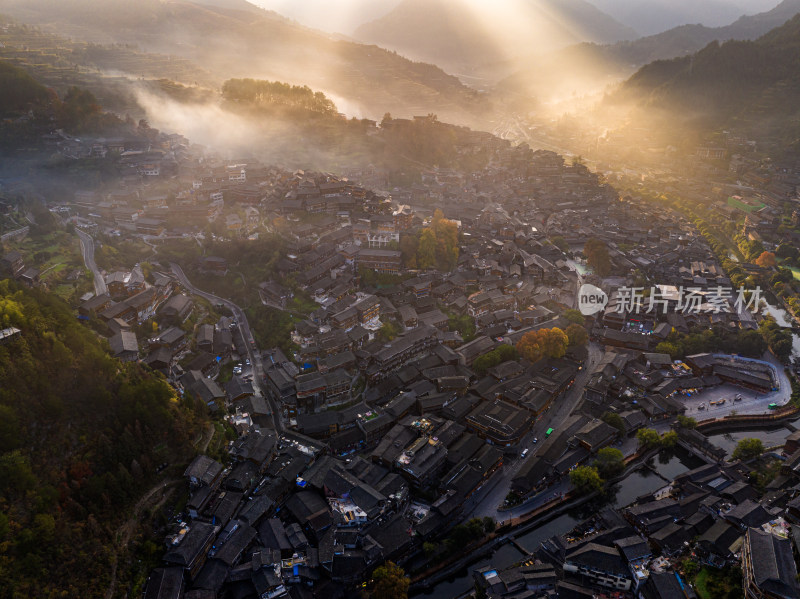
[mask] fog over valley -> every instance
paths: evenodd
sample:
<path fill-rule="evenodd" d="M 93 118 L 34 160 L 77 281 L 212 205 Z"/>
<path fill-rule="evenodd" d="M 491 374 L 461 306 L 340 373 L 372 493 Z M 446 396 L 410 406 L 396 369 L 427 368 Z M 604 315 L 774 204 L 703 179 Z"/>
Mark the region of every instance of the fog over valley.
<path fill-rule="evenodd" d="M 800 0 L 0 0 L 0 598 L 173 599 L 800 599 Z"/>

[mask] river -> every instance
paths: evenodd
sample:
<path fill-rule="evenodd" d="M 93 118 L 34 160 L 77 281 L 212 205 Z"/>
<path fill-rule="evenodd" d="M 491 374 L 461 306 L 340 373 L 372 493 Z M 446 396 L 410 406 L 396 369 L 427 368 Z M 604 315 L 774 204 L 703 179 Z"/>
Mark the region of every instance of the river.
<path fill-rule="evenodd" d="M 779 446 L 784 444 L 787 436 L 794 432 L 793 429 L 800 430 L 800 417 L 792 421 L 788 422 L 785 426 L 771 430 L 738 431 L 730 433 L 720 433 L 707 436 L 712 443 L 726 450 L 728 457 L 731 456 L 738 442 L 745 438 L 756 438 L 761 440 L 766 448 Z"/>
<path fill-rule="evenodd" d="M 702 464 L 699 459 L 680 448 L 673 454 L 663 454 L 649 461 L 661 476 L 646 468 L 641 468 L 628 475 L 625 479 L 611 487 L 602 499 L 586 504 L 576 509 L 547 521 L 516 539 L 528 552 L 534 552 L 542 541 L 554 535 L 564 534 L 605 506 L 619 508 L 630 505 L 640 496 L 656 491 L 668 484 L 664 479 L 672 480 L 679 475 Z M 424 592 L 412 596 L 417 597 L 454 598 L 465 594 L 473 588 L 472 570 L 489 565 L 502 570 L 527 557 L 510 543 L 499 547 L 490 557 L 478 560 L 469 566 L 463 568 L 444 581 Z M 730 456 L 739 440 L 746 437 L 760 438 L 766 447 L 782 445 L 791 430 L 783 427 L 775 430 L 742 431 L 730 434 L 720 434 L 709 436 L 711 442 L 727 451 Z M 784 309 L 767 304 L 762 313 L 772 315 L 780 326 L 792 326 L 792 320 Z M 793 356 L 800 359 L 800 335 L 793 333 Z M 800 417 L 790 424 L 800 430 Z"/>
<path fill-rule="evenodd" d="M 779 326 L 786 327 L 792 327 L 795 323 L 789 314 L 782 308 L 777 307 L 765 302 L 766 306 L 761 314 L 773 316 Z M 792 356 L 800 360 L 800 335 L 794 332 L 792 336 L 793 346 Z"/>
<path fill-rule="evenodd" d="M 595 514 L 603 507 L 623 507 L 630 504 L 639 496 L 654 492 L 668 484 L 664 479 L 670 480 L 682 473 L 699 466 L 704 462 L 682 449 L 678 448 L 674 453 L 663 454 L 648 461 L 664 478 L 645 468 L 633 472 L 624 479 L 610 488 L 603 498 L 591 502 L 545 522 L 536 528 L 518 537 L 519 544 L 530 552 L 534 552 L 541 542 L 554 535 L 567 533 L 579 523 Z M 491 556 L 479 560 L 455 573 L 449 578 L 426 591 L 411 596 L 418 597 L 452 598 L 459 597 L 474 587 L 473 570 L 489 565 L 499 569 L 507 568 L 527 557 L 512 544 L 503 544 Z"/>

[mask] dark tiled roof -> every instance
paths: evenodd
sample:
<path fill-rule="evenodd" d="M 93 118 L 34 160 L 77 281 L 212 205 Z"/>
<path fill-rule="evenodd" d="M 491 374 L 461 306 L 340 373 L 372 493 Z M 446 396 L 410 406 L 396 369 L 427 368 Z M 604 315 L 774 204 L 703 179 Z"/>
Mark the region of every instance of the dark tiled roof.
<path fill-rule="evenodd" d="M 578 564 L 605 572 L 612 573 L 624 576 L 628 576 L 628 570 L 617 549 L 589 542 L 567 556 L 566 561 L 570 563 Z"/>
<path fill-rule="evenodd" d="M 172 567 L 168 568 L 156 568 L 150 575 L 147 582 L 144 594 L 143 599 L 180 599 L 183 595 L 183 568 L 177 567 Z"/>
<path fill-rule="evenodd" d="M 800 598 L 800 589 L 796 580 L 797 572 L 792 552 L 791 542 L 787 539 L 780 539 L 769 533 L 751 527 L 747 532 L 747 542 L 749 546 L 749 552 L 752 557 L 753 578 L 759 589 L 776 597 Z"/>

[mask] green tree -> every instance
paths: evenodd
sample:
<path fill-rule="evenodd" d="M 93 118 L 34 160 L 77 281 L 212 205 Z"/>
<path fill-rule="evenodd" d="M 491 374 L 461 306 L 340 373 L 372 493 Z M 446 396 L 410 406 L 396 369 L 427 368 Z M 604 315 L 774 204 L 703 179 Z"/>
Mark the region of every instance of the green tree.
<path fill-rule="evenodd" d="M 34 107 L 46 105 L 50 96 L 46 87 L 37 82 L 28 72 L 4 60 L 0 65 L 0 87 L 4 92 L 0 97 L 0 117 L 22 114 Z"/>
<path fill-rule="evenodd" d="M 430 558 L 435 555 L 438 549 L 438 545 L 432 542 L 423 542 L 423 552 L 426 558 Z"/>
<path fill-rule="evenodd" d="M 626 426 L 624 421 L 622 417 L 617 413 L 608 411 L 603 414 L 601 418 L 605 422 L 616 429 L 621 434 L 619 435 L 624 435 L 626 431 Z"/>
<path fill-rule="evenodd" d="M 95 96 L 88 90 L 73 86 L 69 88 L 60 107 L 60 113 L 59 117 L 64 127 L 70 130 L 81 130 L 85 129 L 90 119 L 99 115 L 102 110 Z"/>
<path fill-rule="evenodd" d="M 379 338 L 383 341 L 390 341 L 396 338 L 400 331 L 398 326 L 393 322 L 389 320 L 384 321 L 378 331 Z"/>
<path fill-rule="evenodd" d="M 656 430 L 647 428 L 641 428 L 636 433 L 636 438 L 639 444 L 640 448 L 647 449 L 651 449 L 660 445 L 660 436 Z"/>
<path fill-rule="evenodd" d="M 0 543 L 2 543 L 7 537 L 9 533 L 10 529 L 8 516 L 0 511 Z"/>
<path fill-rule="evenodd" d="M 683 559 L 681 563 L 681 567 L 685 576 L 691 577 L 699 571 L 700 567 L 697 561 L 687 557 Z"/>
<path fill-rule="evenodd" d="M 449 553 L 454 553 L 461 550 L 467 545 L 475 541 L 482 539 L 485 535 L 485 524 L 482 518 L 473 518 L 464 524 L 456 525 L 451 531 L 446 540 Z"/>
<path fill-rule="evenodd" d="M 483 518 L 483 525 L 484 531 L 488 534 L 493 533 L 496 529 L 496 521 L 491 516 L 487 516 Z"/>
<path fill-rule="evenodd" d="M 419 236 L 417 235 L 404 232 L 400 236 L 400 242 L 399 242 L 402 259 L 407 268 L 413 269 L 417 269 L 417 256 L 419 241 Z"/>
<path fill-rule="evenodd" d="M 10 451 L 19 447 L 21 439 L 19 422 L 15 411 L 9 406 L 0 404 L 0 453 Z"/>
<path fill-rule="evenodd" d="M 585 327 L 583 325 L 571 324 L 566 328 L 566 332 L 568 339 L 569 346 L 580 346 L 585 345 L 588 341 L 588 334 Z"/>
<path fill-rule="evenodd" d="M 458 238 L 458 229 L 455 222 L 445 218 L 441 210 L 437 209 L 434 213 L 431 225 L 435 235 L 437 244 L 437 253 L 436 251 L 437 264 L 440 270 L 452 270 L 457 265 L 459 253 Z"/>
<path fill-rule="evenodd" d="M 683 354 L 683 348 L 679 344 L 667 341 L 659 342 L 654 349 L 655 353 L 662 353 L 667 354 L 673 359 L 680 358 Z"/>
<path fill-rule="evenodd" d="M 589 264 L 594 269 L 595 273 L 601 277 L 605 277 L 610 273 L 611 267 L 611 263 L 607 246 L 604 242 L 596 238 L 591 238 L 585 243 L 583 252 L 586 257 Z"/>
<path fill-rule="evenodd" d="M 783 361 L 787 361 L 792 351 L 792 341 L 790 337 L 785 336 L 774 340 L 772 344 L 771 348 L 775 355 Z"/>
<path fill-rule="evenodd" d="M 28 490 L 34 488 L 37 482 L 36 476 L 33 474 L 29 459 L 18 451 L 11 452 L 0 455 L 0 496 L 5 493 L 9 496 L 18 495 L 22 495 Z"/>
<path fill-rule="evenodd" d="M 737 334 L 736 343 L 736 350 L 742 354 L 753 357 L 761 357 L 767 348 L 767 343 L 763 336 L 758 331 L 752 330 L 742 330 Z"/>
<path fill-rule="evenodd" d="M 569 245 L 563 236 L 555 236 L 550 240 L 555 246 L 563 252 L 569 252 Z"/>
<path fill-rule="evenodd" d="M 582 313 L 578 310 L 574 309 L 568 309 L 562 314 L 566 319 L 572 323 L 580 325 L 584 325 L 585 322 L 585 318 Z"/>
<path fill-rule="evenodd" d="M 789 258 L 793 259 L 797 259 L 800 255 L 800 249 L 791 244 L 787 243 L 782 243 L 777 247 L 775 254 L 778 257 L 785 259 Z"/>
<path fill-rule="evenodd" d="M 764 451 L 764 446 L 762 440 L 755 438 L 744 438 L 738 442 L 733 454 L 733 458 L 745 461 L 760 456 Z"/>
<path fill-rule="evenodd" d="M 424 270 L 435 266 L 436 260 L 437 242 L 434 231 L 430 228 L 426 228 L 421 233 L 419 239 L 416 256 L 417 267 Z"/>
<path fill-rule="evenodd" d="M 676 418 L 678 423 L 682 428 L 689 429 L 695 429 L 697 425 L 696 419 L 692 417 L 688 417 L 684 415 L 680 415 Z"/>
<path fill-rule="evenodd" d="M 406 575 L 404 570 L 392 561 L 388 561 L 374 570 L 369 592 L 370 599 L 407 599 L 410 580 Z"/>
<path fill-rule="evenodd" d="M 785 268 L 779 268 L 775 274 L 770 277 L 770 284 L 774 286 L 779 283 L 783 283 L 784 284 L 793 282 L 794 276 L 792 270 Z"/>
<path fill-rule="evenodd" d="M 787 361 L 792 352 L 792 339 L 790 330 L 785 330 L 777 324 L 774 318 L 770 317 L 766 317 L 759 326 L 759 331 L 774 354 L 783 361 Z"/>
<path fill-rule="evenodd" d="M 618 449 L 610 447 L 604 447 L 598 451 L 594 464 L 600 475 L 604 478 L 612 477 L 622 472 L 625 466 L 623 453 Z"/>
<path fill-rule="evenodd" d="M 452 313 L 448 315 L 448 330 L 458 332 L 461 336 L 464 342 L 468 342 L 474 338 L 476 333 L 474 318 L 468 314 L 458 314 Z"/>
<path fill-rule="evenodd" d="M 660 444 L 662 448 L 672 448 L 676 446 L 678 439 L 678 433 L 675 431 L 668 431 L 663 434 L 660 439 Z"/>
<path fill-rule="evenodd" d="M 601 490 L 604 482 L 596 468 L 592 466 L 579 466 L 570 471 L 569 477 L 578 494 L 583 495 Z"/>
<path fill-rule="evenodd" d="M 277 81 L 272 81 L 248 79 L 232 79 L 224 82 L 222 92 L 225 99 L 231 101 L 273 111 L 279 107 L 303 111 L 315 112 L 331 116 L 337 113 L 336 105 L 321 92 L 315 92 L 306 86 L 297 86 Z"/>
<path fill-rule="evenodd" d="M 514 346 L 506 344 L 501 344 L 498 347 L 475 359 L 472 367 L 475 372 L 482 376 L 490 369 L 495 366 L 504 362 L 517 359 L 518 355 L 517 351 Z"/>
<path fill-rule="evenodd" d="M 5 590 L 18 597 L 90 596 L 110 570 L 115 550 L 104 531 L 117 528 L 121 514 L 128 512 L 143 490 L 153 485 L 155 466 L 166 459 L 175 463 L 187 462 L 197 453 L 192 441 L 205 429 L 207 408 L 195 411 L 179 400 L 163 378 L 140 364 L 122 363 L 109 355 L 93 330 L 75 319 L 73 310 L 56 296 L 42 290 L 24 288 L 9 280 L 0 281 L 0 313 L 15 320 L 22 333 L 19 339 L 0 345 L 0 420 L 19 423 L 11 445 L 6 430 L 0 426 L 0 438 L 6 444 L 0 452 L 0 510 L 8 519 L 8 529 L 0 545 L 0 576 Z M 128 581 L 133 573 L 127 565 L 117 572 Z M 40 451 L 42 431 L 47 431 L 47 451 Z M 151 522 L 131 530 L 138 536 Z"/>

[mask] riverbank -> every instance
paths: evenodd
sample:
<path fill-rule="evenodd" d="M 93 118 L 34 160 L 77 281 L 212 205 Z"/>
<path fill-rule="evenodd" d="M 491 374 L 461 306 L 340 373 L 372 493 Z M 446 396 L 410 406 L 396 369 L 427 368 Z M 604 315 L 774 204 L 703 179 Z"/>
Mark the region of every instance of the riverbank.
<path fill-rule="evenodd" d="M 800 408 L 793 406 L 788 406 L 776 410 L 770 414 L 759 414 L 737 415 L 704 420 L 697 423 L 696 429 L 706 435 L 713 434 L 751 430 L 778 428 L 784 427 L 786 423 L 796 419 L 800 413 Z"/>
<path fill-rule="evenodd" d="M 495 532 L 485 537 L 480 541 L 469 545 L 460 553 L 449 558 L 416 575 L 411 576 L 411 583 L 409 593 L 423 592 L 427 591 L 465 567 L 470 565 L 491 554 L 507 543 L 514 543 L 518 537 L 543 524 L 602 497 L 606 491 L 643 468 L 648 468 L 647 461 L 659 453 L 660 449 L 651 449 L 641 454 L 637 453 L 626 458 L 626 470 L 616 477 L 607 481 L 604 489 L 587 495 L 577 496 L 571 491 L 566 496 L 554 498 L 545 504 L 520 516 L 504 521 Z M 649 469 L 658 475 L 657 470 Z"/>

